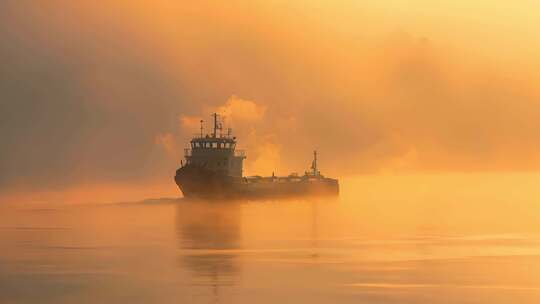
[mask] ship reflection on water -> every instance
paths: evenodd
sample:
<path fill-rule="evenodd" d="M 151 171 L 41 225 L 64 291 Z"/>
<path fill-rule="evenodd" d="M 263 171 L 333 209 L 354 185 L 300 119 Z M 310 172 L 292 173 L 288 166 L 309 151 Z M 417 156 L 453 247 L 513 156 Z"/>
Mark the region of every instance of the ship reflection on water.
<path fill-rule="evenodd" d="M 242 264 L 250 264 L 254 260 L 274 262 L 285 261 L 303 264 L 307 262 L 316 265 L 320 256 L 318 250 L 318 229 L 317 225 L 319 204 L 337 204 L 337 199 L 326 199 L 322 201 L 311 197 L 311 200 L 261 201 L 250 202 L 246 201 L 202 201 L 183 199 L 176 207 L 176 215 L 175 219 L 180 253 L 178 260 L 180 268 L 188 271 L 190 275 L 189 285 L 195 288 L 202 288 L 201 292 L 208 295 L 210 293 L 216 303 L 221 301 L 224 293 L 228 293 L 233 289 L 246 284 L 242 279 Z M 283 218 L 271 215 L 276 211 L 280 212 L 282 205 L 297 204 L 300 209 L 307 211 L 303 217 L 297 219 L 304 232 L 301 240 L 295 240 L 292 236 L 284 233 L 276 240 L 274 234 L 268 240 L 268 236 L 260 235 L 261 239 L 242 240 L 242 235 L 247 233 L 242 228 L 242 223 L 246 222 L 252 230 L 254 221 L 241 217 L 244 213 L 252 216 L 264 210 L 270 211 L 267 220 L 274 219 L 278 225 Z M 278 248 L 286 244 L 295 243 L 300 241 L 302 249 L 288 248 Z M 273 276 L 264 270 L 257 276 Z M 276 231 L 278 232 L 289 225 L 287 224 Z M 248 248 L 243 248 L 242 243 L 247 244 Z M 257 221 L 262 219 L 257 215 Z M 253 235 L 248 232 L 248 238 Z"/>
<path fill-rule="evenodd" d="M 191 272 L 193 277 L 192 284 L 196 286 L 210 286 L 216 299 L 219 295 L 219 287 L 224 286 L 233 286 L 241 269 L 235 251 L 240 248 L 241 228 L 241 207 L 239 203 L 235 202 L 226 203 L 226 206 L 210 203 L 184 200 L 176 209 L 176 223 L 180 249 L 182 254 L 179 259 L 180 267 L 185 268 Z"/>
<path fill-rule="evenodd" d="M 224 302 L 229 303 L 236 293 L 243 293 L 246 289 L 263 290 L 267 287 L 297 292 L 307 292 L 304 275 L 306 270 L 295 273 L 277 274 L 272 272 L 282 268 L 281 264 L 290 265 L 306 265 L 308 272 L 316 271 L 328 256 L 319 254 L 318 230 L 319 206 L 336 207 L 339 202 L 337 198 L 311 198 L 306 199 L 241 201 L 209 201 L 183 199 L 176 206 L 175 220 L 180 253 L 178 259 L 179 267 L 189 272 L 189 286 L 198 289 L 201 295 L 212 299 L 213 303 Z M 268 278 L 275 282 L 269 283 L 253 284 L 261 278 Z M 291 215 L 300 212 L 294 219 L 295 225 L 290 225 Z M 291 286 L 287 288 L 273 286 L 277 283 Z M 254 281 L 245 281 L 246 277 Z M 299 283 L 299 287 L 291 287 Z M 313 299 L 312 303 L 319 302 Z"/>

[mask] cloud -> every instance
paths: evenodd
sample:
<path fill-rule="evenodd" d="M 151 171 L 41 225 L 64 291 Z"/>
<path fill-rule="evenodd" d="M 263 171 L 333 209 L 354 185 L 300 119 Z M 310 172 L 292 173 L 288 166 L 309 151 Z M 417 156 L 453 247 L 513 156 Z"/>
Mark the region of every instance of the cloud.
<path fill-rule="evenodd" d="M 218 107 L 217 112 L 225 117 L 230 123 L 234 124 L 235 122 L 240 123 L 253 123 L 259 121 L 263 119 L 266 111 L 266 106 L 262 105 L 259 105 L 254 102 L 249 100 L 245 100 L 233 95 L 226 102 L 223 106 Z"/>
<path fill-rule="evenodd" d="M 245 173 L 248 175 L 259 175 L 268 176 L 273 173 L 277 175 L 280 174 L 282 175 L 290 173 L 285 171 L 281 162 L 281 158 L 284 151 L 282 151 L 282 147 L 273 135 L 260 136 L 257 134 L 252 134 L 249 141 L 245 144 L 250 154 L 248 154 L 248 160 L 245 167 Z"/>
<path fill-rule="evenodd" d="M 266 174 L 274 167 L 281 175 L 308 167 L 313 149 L 319 150 L 321 170 L 328 175 L 388 172 L 538 170 L 540 142 L 536 132 L 540 127 L 540 112 L 537 68 L 538 58 L 519 49 L 519 42 L 536 51 L 525 33 L 515 30 L 509 35 L 498 35 L 496 22 L 483 28 L 494 36 L 469 39 L 466 33 L 452 31 L 444 19 L 427 21 L 398 14 L 389 23 L 380 6 L 346 1 L 340 6 L 311 1 L 297 3 L 237 1 L 230 5 L 207 1 L 187 4 L 168 1 L 148 3 L 113 1 L 104 5 L 89 1 L 49 1 L 37 7 L 32 1 L 8 1 L 0 3 L 0 62 L 2 69 L 0 76 L 0 139 L 0 187 L 63 187 L 82 182 L 116 182 L 170 177 L 179 164 L 182 149 L 193 135 L 199 132 L 199 119 L 209 120 L 212 111 L 223 113 L 248 155 L 246 165 L 250 172 Z M 507 46 L 503 49 L 484 47 L 496 44 Z"/>

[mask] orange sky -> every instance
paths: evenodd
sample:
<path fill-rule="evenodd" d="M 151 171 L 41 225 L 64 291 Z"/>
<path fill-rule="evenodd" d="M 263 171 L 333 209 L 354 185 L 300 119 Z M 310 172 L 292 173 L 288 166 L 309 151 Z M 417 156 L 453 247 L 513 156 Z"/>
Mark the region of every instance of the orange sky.
<path fill-rule="evenodd" d="M 69 184 L 118 182 L 168 178 L 174 173 L 187 139 L 198 130 L 185 123 L 190 118 L 205 117 L 214 110 L 228 111 L 231 123 L 248 155 L 246 166 L 248 174 L 270 174 L 274 167 L 279 175 L 306 169 L 313 149 L 319 149 L 322 169 L 330 175 L 349 175 L 366 173 L 524 171 L 538 170 L 540 145 L 539 58 L 540 3 L 536 1 L 372 1 L 199 1 L 192 3 L 181 1 L 50 1 L 7 1 L 0 3 L 0 62 L 2 66 L 0 98 L 4 115 L 0 135 L 4 141 L 0 159 L 0 187 L 45 187 L 62 188 Z"/>

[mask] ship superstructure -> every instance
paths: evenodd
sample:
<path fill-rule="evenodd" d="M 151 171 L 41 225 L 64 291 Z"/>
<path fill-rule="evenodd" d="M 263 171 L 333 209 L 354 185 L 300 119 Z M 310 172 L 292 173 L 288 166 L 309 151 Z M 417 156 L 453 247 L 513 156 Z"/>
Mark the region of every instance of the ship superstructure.
<path fill-rule="evenodd" d="M 190 148 L 184 149 L 184 155 L 187 165 L 199 166 L 220 174 L 233 177 L 242 177 L 243 161 L 246 158 L 243 150 L 236 150 L 236 137 L 231 137 L 232 130 L 228 129 L 227 134 L 223 136 L 223 126 L 218 114 L 214 112 L 213 117 L 214 122 L 213 133 L 203 136 L 203 122 L 201 119 L 201 129 L 200 136 L 193 138 L 190 143 Z"/>
<path fill-rule="evenodd" d="M 306 171 L 302 177 L 294 173 L 284 177 L 279 177 L 274 175 L 267 177 L 257 176 L 243 177 L 243 162 L 246 158 L 244 151 L 236 149 L 236 137 L 231 136 L 233 131 L 229 128 L 223 135 L 223 125 L 219 115 L 215 113 L 212 115 L 213 121 L 213 133 L 204 135 L 203 121 L 201 120 L 200 133 L 190 141 L 190 148 L 185 149 L 184 155 L 186 162 L 181 162 L 181 166 L 176 173 L 175 180 L 185 197 L 218 198 L 251 198 L 281 196 L 290 196 L 312 194 L 339 194 L 339 187 L 337 179 L 327 178 L 320 174 L 317 165 L 317 153 L 314 151 L 314 157 L 310 171 Z"/>

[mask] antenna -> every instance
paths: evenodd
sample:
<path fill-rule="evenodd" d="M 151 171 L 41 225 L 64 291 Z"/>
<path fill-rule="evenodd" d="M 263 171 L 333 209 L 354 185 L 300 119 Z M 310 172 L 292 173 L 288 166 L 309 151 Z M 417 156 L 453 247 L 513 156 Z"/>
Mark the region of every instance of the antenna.
<path fill-rule="evenodd" d="M 217 123 L 218 124 L 217 120 L 218 114 L 216 113 L 213 114 L 214 120 L 214 126 L 213 133 L 213 137 L 216 138 L 216 132 L 218 127 Z"/>
<path fill-rule="evenodd" d="M 200 137 L 203 138 L 203 122 L 204 122 L 201 118 L 200 123 Z"/>

